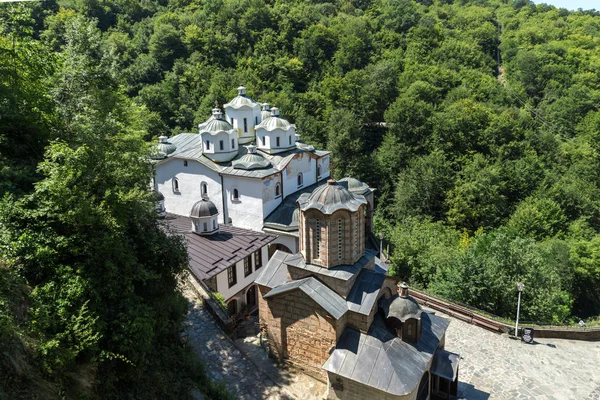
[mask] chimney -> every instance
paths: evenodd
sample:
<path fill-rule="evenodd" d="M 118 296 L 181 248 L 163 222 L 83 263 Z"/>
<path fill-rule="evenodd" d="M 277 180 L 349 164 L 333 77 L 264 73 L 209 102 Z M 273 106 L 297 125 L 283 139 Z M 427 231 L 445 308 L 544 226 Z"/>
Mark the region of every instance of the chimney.
<path fill-rule="evenodd" d="M 401 298 L 408 298 L 408 285 L 404 284 L 406 283 L 400 283 L 402 284 L 398 284 L 397 287 L 398 293 Z"/>

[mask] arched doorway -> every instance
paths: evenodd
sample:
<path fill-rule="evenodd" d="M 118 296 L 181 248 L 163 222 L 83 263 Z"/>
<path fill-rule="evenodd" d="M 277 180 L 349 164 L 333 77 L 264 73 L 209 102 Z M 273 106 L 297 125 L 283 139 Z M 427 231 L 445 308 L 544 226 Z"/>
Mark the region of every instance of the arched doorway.
<path fill-rule="evenodd" d="M 270 244 L 268 248 L 268 252 L 269 258 L 270 259 L 275 252 L 275 251 L 279 250 L 288 253 L 292 254 L 292 251 L 286 246 L 280 243 L 276 243 L 274 244 Z"/>
<path fill-rule="evenodd" d="M 256 285 L 252 285 L 247 291 L 246 296 L 246 303 L 249 309 L 253 309 L 256 306 L 257 302 L 257 294 Z"/>
<path fill-rule="evenodd" d="M 237 300 L 233 299 L 227 304 L 228 314 L 230 316 L 232 316 L 236 314 L 237 312 Z"/>

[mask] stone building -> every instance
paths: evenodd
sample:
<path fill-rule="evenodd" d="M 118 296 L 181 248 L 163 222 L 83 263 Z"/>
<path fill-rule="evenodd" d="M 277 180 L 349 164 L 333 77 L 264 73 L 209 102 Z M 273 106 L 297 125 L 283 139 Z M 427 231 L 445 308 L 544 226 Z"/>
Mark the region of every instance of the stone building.
<path fill-rule="evenodd" d="M 277 251 L 255 281 L 259 288 L 259 316 L 261 325 L 267 334 L 271 353 L 276 357 L 301 368 L 311 375 L 328 382 L 330 399 L 414 399 L 447 398 L 455 393 L 458 376 L 458 355 L 444 351 L 445 333 L 449 321 L 423 310 L 408 294 L 408 287 L 397 284 L 396 280 L 386 276 L 387 265 L 377 258 L 375 252 L 365 248 L 366 213 L 368 202 L 364 195 L 349 190 L 350 182 L 337 182 L 330 179 L 327 184 L 316 187 L 312 192 L 300 195 L 297 200 L 298 218 L 299 252 L 294 254 Z"/>

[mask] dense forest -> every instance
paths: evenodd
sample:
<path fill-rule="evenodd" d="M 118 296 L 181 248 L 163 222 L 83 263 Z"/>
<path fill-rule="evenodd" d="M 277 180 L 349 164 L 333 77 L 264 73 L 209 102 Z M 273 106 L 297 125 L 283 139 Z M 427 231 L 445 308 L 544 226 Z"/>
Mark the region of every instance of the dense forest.
<path fill-rule="evenodd" d="M 331 150 L 335 178 L 351 175 L 377 188 L 376 228 L 390 245 L 392 273 L 420 288 L 507 318 L 515 317 L 516 281 L 525 281 L 522 318 L 541 322 L 561 323 L 600 315 L 600 13 L 589 11 L 572 12 L 523 0 L 345 0 L 333 1 L 265 0 L 49 0 L 40 3 L 0 4 L 0 317 L 0 398 L 180 398 L 204 378 L 177 340 L 186 305 L 176 290 L 177 276 L 186 266 L 182 242 L 161 231 L 147 188 L 150 168 L 144 157 L 157 136 L 196 131 L 197 124 L 205 120 L 215 102 L 225 103 L 242 82 L 252 97 L 275 104 L 297 127 L 303 141 Z"/>

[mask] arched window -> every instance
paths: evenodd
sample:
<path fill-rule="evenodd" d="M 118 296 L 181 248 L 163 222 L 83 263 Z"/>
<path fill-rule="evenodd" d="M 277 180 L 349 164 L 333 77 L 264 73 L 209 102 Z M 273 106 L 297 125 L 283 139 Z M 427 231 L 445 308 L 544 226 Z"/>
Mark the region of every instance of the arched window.
<path fill-rule="evenodd" d="M 203 229 L 204 227 L 203 231 L 206 232 L 208 231 L 208 224 L 207 222 L 203 222 Z"/>
<path fill-rule="evenodd" d="M 280 137 L 276 137 L 276 147 L 280 147 Z"/>
<path fill-rule="evenodd" d="M 203 182 L 201 184 L 201 196 L 208 196 L 208 188 L 207 183 Z"/>
<path fill-rule="evenodd" d="M 178 193 L 180 192 L 179 182 L 177 178 L 173 178 L 172 183 L 173 192 Z"/>
<path fill-rule="evenodd" d="M 235 139 L 231 139 L 231 145 L 232 149 L 235 149 Z"/>
<path fill-rule="evenodd" d="M 303 174 L 301 173 L 299 173 L 297 177 L 298 188 L 299 186 L 300 188 L 303 184 Z"/>
<path fill-rule="evenodd" d="M 206 143 L 206 150 L 209 151 L 210 149 L 210 141 L 207 140 Z"/>
<path fill-rule="evenodd" d="M 275 196 L 276 198 L 280 196 L 281 196 L 281 187 L 280 183 L 276 183 L 275 188 Z"/>
<path fill-rule="evenodd" d="M 292 143 L 292 139 L 290 134 L 289 139 L 289 145 L 293 144 Z"/>
<path fill-rule="evenodd" d="M 239 194 L 238 189 L 234 188 L 233 191 L 232 197 L 233 195 L 233 200 L 238 201 L 239 199 Z"/>

